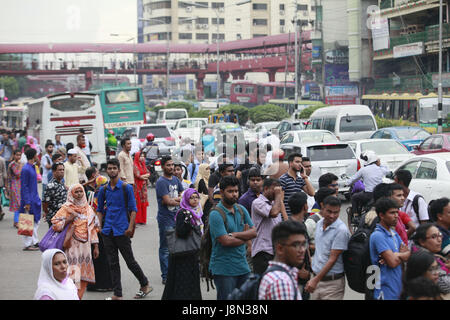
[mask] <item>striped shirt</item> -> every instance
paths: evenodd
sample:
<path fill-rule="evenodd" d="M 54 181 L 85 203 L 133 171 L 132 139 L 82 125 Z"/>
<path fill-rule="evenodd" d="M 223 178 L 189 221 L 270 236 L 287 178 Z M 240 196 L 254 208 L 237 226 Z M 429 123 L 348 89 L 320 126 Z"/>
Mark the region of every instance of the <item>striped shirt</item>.
<path fill-rule="evenodd" d="M 294 300 L 295 296 L 295 289 L 297 292 L 297 300 L 302 300 L 301 293 L 298 286 L 298 270 L 296 267 L 292 267 L 292 268 L 285 264 L 280 262 L 270 261 L 268 268 L 275 265 L 280 266 L 288 271 L 291 277 L 285 272 L 281 271 L 275 271 L 267 273 L 261 280 L 258 292 L 258 300 Z"/>
<path fill-rule="evenodd" d="M 294 178 L 287 173 L 284 173 L 279 179 L 282 188 L 284 192 L 284 203 L 286 210 L 287 215 L 289 216 L 291 215 L 291 211 L 289 207 L 288 202 L 290 196 L 297 192 L 303 192 L 303 188 L 306 184 L 304 180 L 300 177 L 298 177 L 294 181 Z"/>

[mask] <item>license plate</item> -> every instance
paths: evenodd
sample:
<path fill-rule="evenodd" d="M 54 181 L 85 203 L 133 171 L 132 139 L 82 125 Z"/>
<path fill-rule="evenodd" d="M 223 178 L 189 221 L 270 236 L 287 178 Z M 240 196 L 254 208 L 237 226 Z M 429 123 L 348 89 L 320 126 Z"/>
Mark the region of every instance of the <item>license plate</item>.
<path fill-rule="evenodd" d="M 162 172 L 162 170 L 161 166 L 155 166 L 155 171 Z"/>

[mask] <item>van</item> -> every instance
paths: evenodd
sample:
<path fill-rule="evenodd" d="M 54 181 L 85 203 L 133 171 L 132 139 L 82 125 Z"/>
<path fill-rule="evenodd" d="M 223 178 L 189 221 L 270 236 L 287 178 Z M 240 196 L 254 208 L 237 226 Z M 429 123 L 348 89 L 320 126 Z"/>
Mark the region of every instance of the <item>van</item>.
<path fill-rule="evenodd" d="M 171 108 L 167 109 L 163 109 L 159 110 L 157 118 L 156 123 L 161 124 L 161 123 L 166 124 L 167 124 L 170 129 L 173 129 L 177 121 L 177 120 L 181 119 L 188 118 L 188 113 L 186 109 L 180 108 L 181 109 L 175 108 Z"/>
<path fill-rule="evenodd" d="M 307 129 L 321 129 L 333 132 L 341 141 L 345 141 L 363 139 L 367 139 L 378 129 L 376 121 L 369 107 L 362 105 L 344 105 L 340 106 L 333 106 L 320 108 L 313 112 L 310 117 Z"/>

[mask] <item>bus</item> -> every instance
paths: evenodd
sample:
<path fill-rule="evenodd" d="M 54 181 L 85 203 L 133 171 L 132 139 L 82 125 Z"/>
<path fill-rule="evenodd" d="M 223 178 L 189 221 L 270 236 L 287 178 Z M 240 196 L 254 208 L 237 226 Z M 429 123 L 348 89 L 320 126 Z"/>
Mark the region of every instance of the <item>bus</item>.
<path fill-rule="evenodd" d="M 271 104 L 279 106 L 283 108 L 291 115 L 294 120 L 298 120 L 298 115 L 305 109 L 312 106 L 326 106 L 323 102 L 319 101 L 309 100 L 298 100 L 297 107 L 295 104 L 295 100 L 289 99 L 272 99 L 267 102 Z"/>
<path fill-rule="evenodd" d="M 437 108 L 438 102 L 438 96 L 434 92 L 427 95 L 422 95 L 421 93 L 411 94 L 408 93 L 400 94 L 395 93 L 391 94 L 386 93 L 378 95 L 363 95 L 362 100 L 362 104 L 369 106 L 373 114 L 385 119 L 402 119 L 417 123 L 426 130 L 432 133 L 437 133 L 437 124 L 438 112 Z M 450 131 L 449 121 L 450 111 L 450 96 L 443 96 L 443 131 Z"/>
<path fill-rule="evenodd" d="M 250 81 L 238 81 L 240 80 L 231 82 L 230 95 L 230 103 L 234 104 L 238 104 L 250 107 L 267 103 L 271 99 L 282 99 L 286 90 L 285 95 L 287 97 L 295 95 L 295 85 L 291 82 L 269 82 L 261 83 Z"/>
<path fill-rule="evenodd" d="M 11 105 L 13 104 L 0 108 L 0 116 L 1 124 L 5 127 L 11 130 L 14 129 L 24 130 L 27 126 L 27 118 L 28 110 L 27 106 L 21 105 L 23 106 Z"/>
<path fill-rule="evenodd" d="M 147 123 L 146 122 L 146 111 L 142 88 L 125 86 L 118 86 L 114 87 L 104 87 L 90 92 L 98 94 L 100 100 L 104 123 L 105 135 L 107 135 L 108 131 L 113 130 L 116 136 L 120 136 L 128 128 Z"/>
<path fill-rule="evenodd" d="M 65 144 L 72 143 L 76 146 L 76 137 L 80 133 L 80 129 L 84 129 L 85 133 L 92 145 L 91 156 L 91 161 L 101 165 L 106 165 L 105 139 L 101 106 L 98 94 L 83 92 L 73 92 L 71 93 L 61 93 L 50 95 L 35 100 L 28 105 L 28 121 L 29 125 L 28 130 L 33 136 L 37 138 L 40 145 L 44 146 L 47 140 L 55 141 L 55 135 L 60 135 L 62 140 Z"/>

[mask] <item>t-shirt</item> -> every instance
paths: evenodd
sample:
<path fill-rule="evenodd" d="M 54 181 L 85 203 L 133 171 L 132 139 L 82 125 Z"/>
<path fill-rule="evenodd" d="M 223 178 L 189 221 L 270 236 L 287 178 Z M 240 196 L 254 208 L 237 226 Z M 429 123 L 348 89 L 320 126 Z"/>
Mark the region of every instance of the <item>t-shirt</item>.
<path fill-rule="evenodd" d="M 53 170 L 51 168 L 49 169 L 46 168 L 46 165 L 51 165 L 53 164 L 51 158 L 49 154 L 45 154 L 42 158 L 41 165 L 43 170 L 42 179 L 42 184 L 48 184 L 48 173 Z"/>
<path fill-rule="evenodd" d="M 374 299 L 393 300 L 398 300 L 402 290 L 402 266 L 400 265 L 395 268 L 391 268 L 386 264 L 380 265 L 379 261 L 383 252 L 390 250 L 395 253 L 399 251 L 402 241 L 399 235 L 394 230 L 387 230 L 378 223 L 370 238 L 370 256 L 372 264 L 378 266 L 380 269 L 379 289 L 375 288 L 374 293 Z"/>
<path fill-rule="evenodd" d="M 9 139 L 5 142 L 4 140 L 0 146 L 0 150 L 4 150 L 1 156 L 3 157 L 5 161 L 10 161 L 11 155 L 12 157 L 13 146 L 14 142 L 10 139 Z"/>
<path fill-rule="evenodd" d="M 225 208 L 221 202 L 216 206 L 218 206 L 223 209 L 227 217 L 227 228 L 225 228 L 224 222 L 222 217 L 218 211 L 214 210 L 210 212 L 209 220 L 210 232 L 213 244 L 209 268 L 214 275 L 235 276 L 243 275 L 250 272 L 246 257 L 246 243 L 236 247 L 224 247 L 216 240 L 217 238 L 232 232 L 240 232 L 244 231 L 244 224 L 247 224 L 251 227 L 253 227 L 253 223 L 247 210 L 241 206 L 244 213 L 244 218 L 242 224 L 240 213 L 237 208 L 238 204 L 233 205 L 235 214 L 233 214 Z"/>
<path fill-rule="evenodd" d="M 163 176 L 161 176 L 156 183 L 156 190 L 158 206 L 158 214 L 157 216 L 158 222 L 166 224 L 173 226 L 175 225 L 175 215 L 180 206 L 167 206 L 162 203 L 163 196 L 167 195 L 171 198 L 175 198 L 179 197 L 184 189 L 182 184 L 176 176 L 172 176 L 172 179 L 169 179 Z"/>
<path fill-rule="evenodd" d="M 414 197 L 419 194 L 413 191 L 411 189 L 408 195 L 409 196 L 405 199 L 404 206 L 400 209 L 403 211 L 407 213 L 415 224 L 416 228 L 420 225 L 419 221 L 417 217 L 419 215 L 421 221 L 425 221 L 429 220 L 428 210 L 428 206 L 423 197 L 419 197 L 418 200 L 418 206 L 419 212 L 417 213 L 414 211 L 413 204 Z"/>
<path fill-rule="evenodd" d="M 215 139 L 216 138 L 212 135 L 211 135 L 207 134 L 209 135 L 204 135 L 202 138 L 202 142 L 205 154 L 207 152 L 209 152 L 214 151 L 215 149 L 214 143 Z"/>
<path fill-rule="evenodd" d="M 300 177 L 297 177 L 294 181 L 294 178 L 287 173 L 286 173 L 280 177 L 279 181 L 282 188 L 284 192 L 284 203 L 287 215 L 291 215 L 291 211 L 288 202 L 290 196 L 297 192 L 303 192 L 303 188 L 306 184 L 304 180 Z"/>

